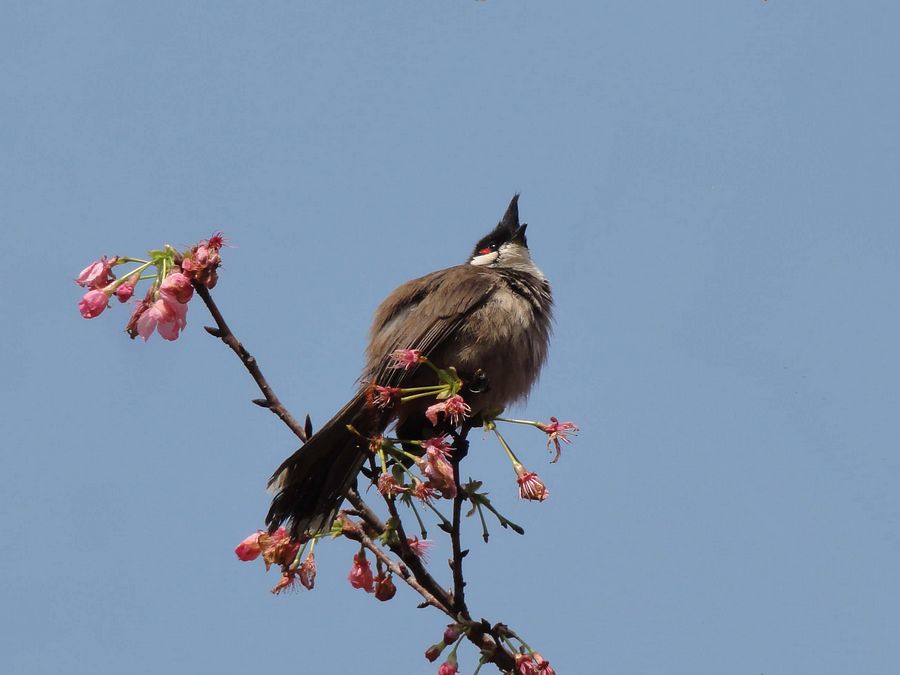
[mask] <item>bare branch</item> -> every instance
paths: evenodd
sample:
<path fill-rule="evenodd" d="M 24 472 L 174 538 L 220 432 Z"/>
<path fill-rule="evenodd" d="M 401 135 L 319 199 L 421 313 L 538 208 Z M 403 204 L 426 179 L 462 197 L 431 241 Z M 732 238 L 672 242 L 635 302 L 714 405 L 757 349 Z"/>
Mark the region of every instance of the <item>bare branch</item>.
<path fill-rule="evenodd" d="M 253 401 L 256 405 L 269 408 L 304 444 L 308 439 L 304 427 L 298 422 L 282 404 L 268 383 L 255 359 L 244 347 L 229 328 L 206 286 L 196 281 L 192 282 L 194 289 L 207 307 L 216 324 L 216 328 L 206 328 L 207 332 L 223 341 L 228 347 L 232 349 L 244 365 L 256 383 L 264 397 L 264 400 L 257 399 Z"/>

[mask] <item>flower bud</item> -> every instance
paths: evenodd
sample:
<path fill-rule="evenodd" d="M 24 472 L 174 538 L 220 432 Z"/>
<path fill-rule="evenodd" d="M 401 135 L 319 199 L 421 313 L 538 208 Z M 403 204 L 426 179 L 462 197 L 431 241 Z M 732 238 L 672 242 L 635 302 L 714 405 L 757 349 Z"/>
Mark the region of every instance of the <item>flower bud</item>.
<path fill-rule="evenodd" d="M 452 652 L 451 653 L 448 658 L 439 668 L 438 675 L 454 675 L 458 672 L 456 654 Z"/>
<path fill-rule="evenodd" d="M 79 303 L 79 310 L 83 318 L 89 319 L 97 317 L 107 308 L 109 297 L 104 291 L 95 289 L 87 292 Z"/>
<path fill-rule="evenodd" d="M 240 560 L 245 561 L 251 561 L 256 559 L 261 553 L 261 547 L 259 542 L 259 538 L 263 531 L 258 531 L 243 539 L 235 549 L 235 553 Z"/>
<path fill-rule="evenodd" d="M 434 662 L 440 655 L 447 645 L 443 642 L 439 642 L 430 646 L 426 651 L 425 654 L 426 659 L 430 662 Z"/>
<path fill-rule="evenodd" d="M 392 575 L 379 574 L 375 580 L 375 589 L 374 593 L 376 598 L 380 601 L 387 601 L 393 598 L 397 590 L 392 580 Z"/>
<path fill-rule="evenodd" d="M 451 644 L 456 642 L 459 638 L 461 634 L 459 624 L 449 624 L 444 632 L 443 641 L 447 644 Z"/>

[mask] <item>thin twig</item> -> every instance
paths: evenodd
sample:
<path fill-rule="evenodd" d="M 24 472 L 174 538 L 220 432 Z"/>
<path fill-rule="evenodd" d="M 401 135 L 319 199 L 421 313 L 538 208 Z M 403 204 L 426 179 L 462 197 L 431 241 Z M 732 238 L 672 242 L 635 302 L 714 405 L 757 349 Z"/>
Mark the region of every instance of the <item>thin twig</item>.
<path fill-rule="evenodd" d="M 452 457 L 453 472 L 456 491 L 453 503 L 451 536 L 452 550 L 452 567 L 454 587 L 454 612 L 468 616 L 468 611 L 465 600 L 465 582 L 462 569 L 463 565 L 463 559 L 468 552 L 463 552 L 461 548 L 461 508 L 466 494 L 462 487 L 460 479 L 460 463 L 468 451 L 468 441 L 466 440 L 470 427 L 465 425 L 460 434 L 454 434 L 454 441 L 455 451 Z"/>
<path fill-rule="evenodd" d="M 218 328 L 206 328 L 207 332 L 220 339 L 230 348 L 234 351 L 255 381 L 265 399 L 253 400 L 256 404 L 269 409 L 304 443 L 308 440 L 304 428 L 290 413 L 284 406 L 272 389 L 263 375 L 254 357 L 247 351 L 229 328 L 206 286 L 193 280 L 193 287 L 209 310 Z"/>

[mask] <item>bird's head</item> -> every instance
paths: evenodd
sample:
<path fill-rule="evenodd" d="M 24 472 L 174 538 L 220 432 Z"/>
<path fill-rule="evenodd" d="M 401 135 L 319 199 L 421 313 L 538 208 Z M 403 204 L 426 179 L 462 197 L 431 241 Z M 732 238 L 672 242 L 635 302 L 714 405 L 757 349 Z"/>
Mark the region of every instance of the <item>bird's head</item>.
<path fill-rule="evenodd" d="M 502 267 L 513 267 L 530 264 L 531 260 L 525 233 L 527 224 L 519 224 L 518 209 L 517 203 L 519 195 L 515 194 L 511 200 L 503 217 L 494 229 L 488 234 L 478 241 L 470 258 L 470 264 L 479 266 Z"/>

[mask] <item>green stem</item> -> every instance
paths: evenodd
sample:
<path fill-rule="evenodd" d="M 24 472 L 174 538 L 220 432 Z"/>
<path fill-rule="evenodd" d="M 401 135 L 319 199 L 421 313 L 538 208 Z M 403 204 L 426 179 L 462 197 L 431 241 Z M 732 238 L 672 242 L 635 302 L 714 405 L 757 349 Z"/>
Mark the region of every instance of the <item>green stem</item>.
<path fill-rule="evenodd" d="M 537 427 L 539 428 L 539 422 L 528 420 L 522 420 L 496 417 L 492 420 L 509 423 L 519 424 Z"/>
<path fill-rule="evenodd" d="M 491 429 L 496 435 L 506 453 L 513 464 L 521 464 L 512 450 L 495 426 Z"/>
<path fill-rule="evenodd" d="M 401 397 L 400 401 L 405 403 L 406 402 L 417 399 L 426 397 L 430 397 L 440 393 L 448 388 L 445 387 L 441 387 L 433 389 L 434 390 L 409 396 L 405 396 Z"/>
<path fill-rule="evenodd" d="M 148 267 L 154 263 L 151 262 L 146 262 L 146 263 L 122 276 L 111 284 L 112 290 L 114 291 L 129 280 L 135 274 L 139 274 L 142 272 Z"/>
<path fill-rule="evenodd" d="M 419 513 L 415 506 L 413 499 L 408 500 L 408 504 L 413 511 L 420 528 L 420 532 L 422 536 L 422 539 L 427 539 L 427 533 L 425 525 Z"/>
<path fill-rule="evenodd" d="M 489 533 L 485 518 L 482 509 L 482 505 L 476 500 L 475 505 L 481 522 L 483 531 L 483 539 L 487 544 L 489 540 Z"/>
<path fill-rule="evenodd" d="M 396 458 L 398 457 L 410 459 L 414 462 L 420 458 L 419 456 L 413 454 L 399 448 L 397 448 L 392 446 L 386 450 L 390 453 Z M 412 477 L 412 475 L 404 466 L 404 470 Z"/>
<path fill-rule="evenodd" d="M 427 386 L 406 388 L 401 388 L 401 392 L 406 393 L 413 392 L 411 393 L 428 391 L 431 392 L 437 392 L 446 388 L 446 385 L 431 385 Z"/>
<path fill-rule="evenodd" d="M 309 542 L 306 542 L 301 546 L 296 555 L 294 559 L 289 567 L 292 570 L 296 570 L 300 565 L 305 551 Z M 315 541 L 313 538 L 313 544 Z"/>
<path fill-rule="evenodd" d="M 434 512 L 441 520 L 443 524 L 449 525 L 451 524 L 448 518 L 447 518 L 433 505 L 429 502 L 425 501 L 424 504 Z"/>

